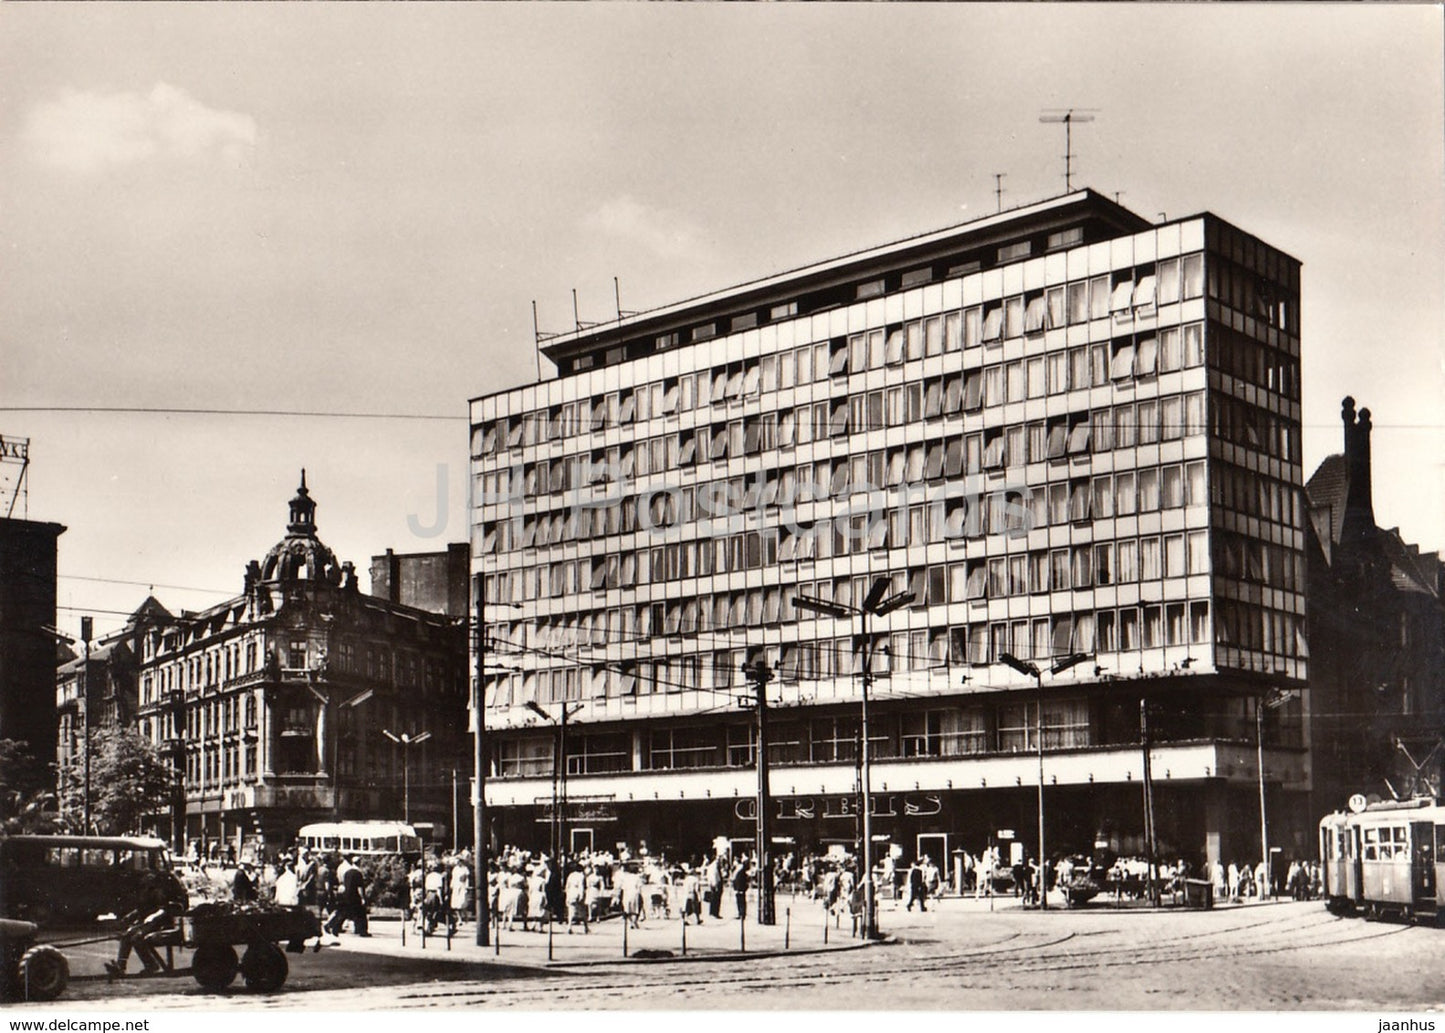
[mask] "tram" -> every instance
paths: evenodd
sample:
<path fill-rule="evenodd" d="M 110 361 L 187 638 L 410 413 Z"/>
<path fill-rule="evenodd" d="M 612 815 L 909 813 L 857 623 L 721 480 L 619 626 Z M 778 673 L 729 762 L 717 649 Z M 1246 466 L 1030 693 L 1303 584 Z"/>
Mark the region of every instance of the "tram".
<path fill-rule="evenodd" d="M 1368 919 L 1392 916 L 1438 922 L 1445 913 L 1445 866 L 1440 859 L 1445 846 L 1445 808 L 1428 799 L 1367 804 L 1357 797 L 1349 812 L 1335 812 L 1322 819 L 1319 826 L 1321 863 L 1327 909 L 1332 913 L 1346 915 L 1361 913 Z"/>

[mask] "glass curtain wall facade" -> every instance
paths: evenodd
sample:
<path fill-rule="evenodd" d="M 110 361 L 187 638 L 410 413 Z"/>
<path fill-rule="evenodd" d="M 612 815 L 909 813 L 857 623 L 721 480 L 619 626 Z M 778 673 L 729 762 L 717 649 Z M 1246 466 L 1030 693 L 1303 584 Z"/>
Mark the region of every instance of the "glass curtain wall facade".
<path fill-rule="evenodd" d="M 871 654 L 875 825 L 912 855 L 915 836 L 946 834 L 973 852 L 1031 811 L 1038 735 L 1077 817 L 1051 837 L 1059 851 L 1139 847 L 1140 698 L 1150 699 L 1154 765 L 1181 795 L 1167 845 L 1190 859 L 1245 849 L 1244 831 L 1229 831 L 1230 793 L 1254 785 L 1254 704 L 1268 688 L 1301 684 L 1305 675 L 1297 262 L 1208 214 L 1155 226 L 1087 191 L 550 341 L 556 378 L 472 400 L 472 568 L 487 627 L 488 793 L 508 842 L 544 837 L 557 734 L 530 709 L 579 705 L 564 742 L 570 818 L 604 840 L 693 851 L 719 835 L 750 836 L 755 739 L 741 664 L 765 658 L 773 667 L 770 751 L 783 834 L 803 849 L 855 838 L 860 672 Z M 1284 794 L 1308 789 L 1300 700 L 1270 713 L 1267 774 Z M 868 627 L 795 608 L 798 595 L 856 608 L 879 577 L 914 602 Z M 1044 670 L 1040 686 L 999 661 L 1007 653 Z M 1088 657 L 1054 677 L 1059 658 Z"/>

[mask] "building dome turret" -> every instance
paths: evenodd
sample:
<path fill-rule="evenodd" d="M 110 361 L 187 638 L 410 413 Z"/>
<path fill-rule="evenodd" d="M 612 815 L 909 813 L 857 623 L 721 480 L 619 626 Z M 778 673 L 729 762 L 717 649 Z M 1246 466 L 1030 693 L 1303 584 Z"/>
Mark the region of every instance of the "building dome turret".
<path fill-rule="evenodd" d="M 286 583 L 300 581 L 335 584 L 340 582 L 341 568 L 334 554 L 316 535 L 315 511 L 317 503 L 310 497 L 303 468 L 297 493 L 289 503 L 290 513 L 286 536 L 269 551 L 261 564 L 261 581 Z"/>

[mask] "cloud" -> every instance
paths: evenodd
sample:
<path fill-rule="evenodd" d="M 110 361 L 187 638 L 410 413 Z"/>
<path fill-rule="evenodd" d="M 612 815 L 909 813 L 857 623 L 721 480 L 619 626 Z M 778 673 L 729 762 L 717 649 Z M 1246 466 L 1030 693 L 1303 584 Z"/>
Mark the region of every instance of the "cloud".
<path fill-rule="evenodd" d="M 59 99 L 36 106 L 30 113 L 22 135 L 32 158 L 45 165 L 83 174 L 96 173 L 108 168 L 150 161 L 222 161 L 230 165 L 243 160 L 257 142 L 256 121 L 248 115 L 210 109 L 179 88 L 158 82 L 148 93 L 65 91 Z"/>
<path fill-rule="evenodd" d="M 679 257 L 696 252 L 697 229 L 673 212 L 649 207 L 628 195 L 623 195 L 607 201 L 586 217 L 583 224 L 586 228 L 636 243 L 662 257 Z"/>

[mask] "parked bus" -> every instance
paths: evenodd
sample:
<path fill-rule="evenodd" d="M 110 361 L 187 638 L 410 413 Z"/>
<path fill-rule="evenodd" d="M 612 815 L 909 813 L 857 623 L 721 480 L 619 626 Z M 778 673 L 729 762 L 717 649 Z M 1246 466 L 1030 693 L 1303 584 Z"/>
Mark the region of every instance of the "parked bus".
<path fill-rule="evenodd" d="M 374 855 L 397 854 L 409 856 L 420 856 L 424 844 L 413 825 L 398 822 L 376 821 L 340 821 L 314 823 L 302 827 L 297 834 L 297 847 L 320 852 L 339 852 L 343 854 Z"/>
<path fill-rule="evenodd" d="M 30 920 L 44 926 L 58 919 L 92 922 L 101 914 L 119 915 L 145 904 L 163 903 L 175 914 L 186 912 L 188 905 L 187 892 L 172 869 L 168 847 L 162 840 L 143 837 L 109 837 L 62 835 L 16 835 L 0 839 L 0 916 Z"/>

